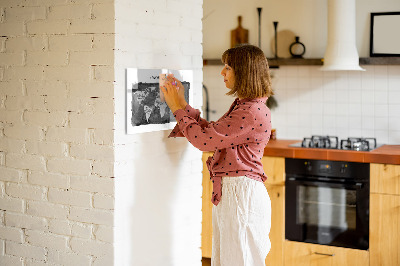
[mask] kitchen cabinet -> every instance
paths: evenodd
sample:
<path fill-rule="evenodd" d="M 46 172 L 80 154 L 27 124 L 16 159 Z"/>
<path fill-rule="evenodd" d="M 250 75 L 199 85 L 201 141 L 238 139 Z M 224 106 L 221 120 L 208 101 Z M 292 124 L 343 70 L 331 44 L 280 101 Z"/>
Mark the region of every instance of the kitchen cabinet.
<path fill-rule="evenodd" d="M 202 233 L 201 237 L 202 247 L 202 257 L 211 258 L 212 252 L 212 207 L 213 205 L 211 201 L 212 191 L 212 183 L 210 180 L 210 175 L 206 163 L 208 157 L 214 154 L 211 152 L 204 152 L 202 156 L 203 166 L 203 179 L 202 184 L 203 188 L 202 197 Z"/>
<path fill-rule="evenodd" d="M 370 266 L 381 265 L 400 265 L 400 184 L 400 165 L 378 164 L 370 164 L 371 174 L 370 173 L 371 184 L 370 207 Z"/>
<path fill-rule="evenodd" d="M 345 265 L 358 266 L 362 266 L 369 265 L 369 255 L 368 251 L 345 248 L 313 244 L 290 241 L 285 240 L 284 247 L 285 256 L 284 265 L 287 266 L 314 266 L 318 265 L 329 266 Z"/>
<path fill-rule="evenodd" d="M 284 225 L 284 182 L 285 178 L 284 173 L 284 157 L 263 157 L 262 161 L 264 168 L 264 170 L 268 178 L 265 184 L 266 187 L 271 200 L 272 210 L 272 216 L 270 238 L 272 247 L 266 259 L 266 265 L 283 265 L 283 261 Z M 211 201 L 212 189 L 212 184 L 210 181 L 210 176 L 206 165 L 206 161 L 209 156 L 213 156 L 211 152 L 203 152 L 203 183 L 202 206 L 202 210 L 203 214 L 202 219 L 202 257 L 210 258 L 212 254 L 212 205 Z"/>

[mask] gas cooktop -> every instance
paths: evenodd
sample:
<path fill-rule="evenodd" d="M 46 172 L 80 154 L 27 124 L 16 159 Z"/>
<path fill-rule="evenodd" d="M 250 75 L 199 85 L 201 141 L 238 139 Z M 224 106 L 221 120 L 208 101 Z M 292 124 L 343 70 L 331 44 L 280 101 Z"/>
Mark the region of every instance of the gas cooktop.
<path fill-rule="evenodd" d="M 288 146 L 294 147 L 313 148 L 334 149 L 345 150 L 366 151 L 370 151 L 382 145 L 377 145 L 376 138 L 351 137 L 339 141 L 339 138 L 336 136 L 322 136 L 314 135 L 310 137 L 305 137 L 302 142 L 295 143 Z"/>

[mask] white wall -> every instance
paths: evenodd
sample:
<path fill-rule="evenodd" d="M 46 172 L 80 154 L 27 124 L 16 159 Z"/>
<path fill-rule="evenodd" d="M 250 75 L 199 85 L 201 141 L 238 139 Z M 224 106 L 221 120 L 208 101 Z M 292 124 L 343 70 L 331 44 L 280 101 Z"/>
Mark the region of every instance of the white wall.
<path fill-rule="evenodd" d="M 57 0 L 30 1 L 20 0 L 1 0 L 0 5 L 0 111 L 0 265 L 112 265 L 113 255 L 114 180 L 113 169 L 114 154 L 113 143 L 114 110 L 113 91 L 113 50 L 114 10 L 112 1 L 102 0 L 87 0 L 77 1 Z"/>
<path fill-rule="evenodd" d="M 116 206 L 115 215 L 115 265 L 174 265 L 201 265 L 201 192 L 202 172 L 201 152 L 189 145 L 186 139 L 167 139 L 170 130 L 132 135 L 126 135 L 125 118 L 125 71 L 128 67 L 147 68 L 194 69 L 194 88 L 195 107 L 200 107 L 202 103 L 202 22 L 202 0 L 169 0 L 147 1 L 116 0 L 115 11 L 116 24 L 115 53 L 115 131 L 114 135 L 115 145 Z"/>
<path fill-rule="evenodd" d="M 279 107 L 272 112 L 272 124 L 277 130 L 278 138 L 300 139 L 315 134 L 336 135 L 340 138 L 355 137 L 376 137 L 379 143 L 400 144 L 400 103 L 399 99 L 400 77 L 400 66 L 380 66 L 368 65 L 365 72 L 340 71 L 336 72 L 321 72 L 318 66 L 284 66 L 272 70 L 274 91 Z M 230 47 L 229 31 L 236 27 L 236 16 L 243 15 L 243 27 L 250 29 L 250 43 L 257 45 L 258 23 L 257 6 L 263 7 L 262 28 L 269 29 L 262 32 L 262 48 L 267 56 L 272 56 L 272 51 L 268 45 L 273 38 L 272 20 L 281 21 L 277 29 L 290 29 L 300 36 L 307 48 L 306 57 L 323 57 L 326 45 L 326 5 L 327 1 L 260 1 L 246 2 L 238 1 L 230 2 L 231 9 L 225 8 L 228 3 L 205 0 L 203 25 L 204 39 L 204 58 L 219 58 L 223 51 Z M 369 57 L 369 12 L 400 11 L 400 2 L 391 0 L 379 1 L 369 1 L 357 1 L 357 47 L 361 57 Z M 232 98 L 225 96 L 226 90 L 220 75 L 221 66 L 204 66 L 204 82 L 210 93 L 210 109 L 217 112 L 210 115 L 210 120 L 216 120 L 224 113 L 232 102 Z M 211 34 L 219 34 L 220 38 L 214 38 Z M 245 6 L 254 6 L 251 10 Z"/>

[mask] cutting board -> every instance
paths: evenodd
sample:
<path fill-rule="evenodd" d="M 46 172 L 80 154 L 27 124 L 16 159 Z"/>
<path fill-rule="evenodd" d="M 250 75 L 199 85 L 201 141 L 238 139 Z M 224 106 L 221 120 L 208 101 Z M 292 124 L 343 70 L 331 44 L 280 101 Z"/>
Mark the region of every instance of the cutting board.
<path fill-rule="evenodd" d="M 238 16 L 238 26 L 236 29 L 232 30 L 231 31 L 231 49 L 239 44 L 248 43 L 249 30 L 243 28 L 241 24 L 242 20 L 242 16 Z"/>

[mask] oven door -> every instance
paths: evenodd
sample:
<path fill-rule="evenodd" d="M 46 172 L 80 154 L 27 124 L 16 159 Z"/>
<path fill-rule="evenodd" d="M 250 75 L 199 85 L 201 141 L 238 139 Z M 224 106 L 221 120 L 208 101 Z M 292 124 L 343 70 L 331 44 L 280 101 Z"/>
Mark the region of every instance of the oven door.
<path fill-rule="evenodd" d="M 369 187 L 368 183 L 354 183 L 323 181 L 316 179 L 312 181 L 304 178 L 286 176 L 286 201 L 285 212 L 286 218 L 285 229 L 286 239 L 296 241 L 352 248 L 367 250 L 369 246 Z"/>

